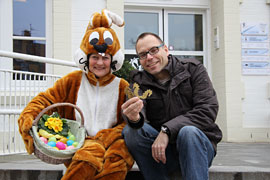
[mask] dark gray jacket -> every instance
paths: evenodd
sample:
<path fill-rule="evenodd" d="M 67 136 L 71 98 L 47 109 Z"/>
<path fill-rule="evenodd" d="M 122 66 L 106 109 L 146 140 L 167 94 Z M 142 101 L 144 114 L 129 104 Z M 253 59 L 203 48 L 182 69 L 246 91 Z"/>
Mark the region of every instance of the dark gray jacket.
<path fill-rule="evenodd" d="M 218 103 L 215 91 L 210 80 L 207 72 L 204 66 L 198 61 L 194 59 L 183 59 L 179 60 L 175 56 L 169 55 L 169 63 L 165 68 L 170 72 L 171 80 L 167 86 L 163 86 L 158 83 L 154 77 L 145 71 L 136 71 L 132 72 L 130 86 L 135 82 L 140 85 L 141 93 L 148 89 L 152 90 L 153 94 L 144 101 L 144 107 L 141 114 L 141 120 L 137 123 L 128 122 L 129 125 L 134 128 L 141 128 L 145 120 L 147 122 L 159 131 L 162 124 L 168 127 L 170 131 L 170 143 L 174 143 L 177 135 L 180 129 L 185 126 L 194 126 L 203 131 L 212 143 L 215 149 L 217 144 L 222 138 L 222 133 L 221 131 L 215 122 L 218 110 Z"/>

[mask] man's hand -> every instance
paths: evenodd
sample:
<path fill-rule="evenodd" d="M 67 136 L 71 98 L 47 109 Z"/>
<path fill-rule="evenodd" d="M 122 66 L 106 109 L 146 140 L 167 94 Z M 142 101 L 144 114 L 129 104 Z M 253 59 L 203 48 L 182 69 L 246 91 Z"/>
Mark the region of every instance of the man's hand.
<path fill-rule="evenodd" d="M 165 133 L 164 133 L 161 131 L 155 140 L 152 146 L 152 157 L 153 157 L 155 161 L 159 163 L 161 161 L 164 165 L 166 162 L 166 149 L 168 145 L 169 139 L 168 135 Z"/>
<path fill-rule="evenodd" d="M 127 116 L 129 120 L 135 122 L 139 120 L 140 119 L 140 115 L 139 114 L 143 107 L 143 101 L 137 97 L 134 97 L 130 99 L 124 103 L 121 107 L 124 115 Z"/>

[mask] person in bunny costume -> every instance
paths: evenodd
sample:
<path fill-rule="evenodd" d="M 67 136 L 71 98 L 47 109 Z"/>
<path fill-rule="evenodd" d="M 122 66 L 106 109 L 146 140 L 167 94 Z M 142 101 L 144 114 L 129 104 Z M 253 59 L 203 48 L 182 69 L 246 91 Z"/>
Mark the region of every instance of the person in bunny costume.
<path fill-rule="evenodd" d="M 29 133 L 32 126 L 32 122 L 41 110 L 52 104 L 60 102 L 68 102 L 76 105 L 82 110 L 85 120 L 84 126 L 87 132 L 87 136 L 84 144 L 74 155 L 71 162 L 65 163 L 67 169 L 61 180 L 81 180 L 88 179 L 111 180 L 111 179 L 124 180 L 128 171 L 132 166 L 134 161 L 126 146 L 121 133 L 125 123 L 121 115 L 121 106 L 126 99 L 124 91 L 129 84 L 123 79 L 117 77 L 111 73 L 120 69 L 124 60 L 124 56 L 120 49 L 120 44 L 116 34 L 111 27 L 113 23 L 121 27 L 124 25 L 123 19 L 116 14 L 105 9 L 100 13 L 94 13 L 91 18 L 81 43 L 80 47 L 75 54 L 74 59 L 80 70 L 72 72 L 58 80 L 52 87 L 34 97 L 30 103 L 25 108 L 18 119 L 19 129 L 25 144 L 28 153 L 32 154 L 34 150 L 33 139 Z M 77 119 L 81 116 L 70 107 L 57 107 L 57 112 L 63 117 L 70 119 Z"/>

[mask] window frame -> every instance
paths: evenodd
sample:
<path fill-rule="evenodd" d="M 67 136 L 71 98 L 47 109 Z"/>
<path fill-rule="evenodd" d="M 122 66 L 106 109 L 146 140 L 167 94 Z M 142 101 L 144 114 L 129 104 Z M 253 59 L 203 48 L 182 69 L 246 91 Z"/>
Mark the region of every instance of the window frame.
<path fill-rule="evenodd" d="M 164 41 L 167 46 L 168 42 L 168 15 L 169 13 L 180 14 L 197 14 L 202 15 L 203 44 L 203 50 L 201 51 L 171 51 L 170 49 L 170 54 L 177 55 L 202 56 L 204 65 L 207 69 L 210 76 L 211 76 L 211 60 L 210 62 L 211 54 L 211 48 L 210 50 L 211 42 L 210 20 L 210 9 L 201 7 L 202 8 L 195 8 L 173 7 L 153 7 L 151 6 L 147 7 L 133 6 L 135 7 L 130 6 L 126 6 L 125 10 L 123 11 L 128 12 L 155 12 L 159 13 L 159 30 L 160 34 L 159 35 Z M 136 54 L 135 48 L 134 46 L 134 50 L 126 49 L 124 50 L 126 55 L 127 54 Z"/>
<path fill-rule="evenodd" d="M 165 10 L 164 8 L 164 34 L 165 44 L 169 44 L 168 31 L 168 14 L 172 13 L 173 14 L 183 14 L 198 15 L 202 15 L 202 23 L 203 29 L 202 27 L 203 33 L 203 50 L 201 51 L 174 51 L 170 50 L 169 52 L 173 55 L 177 55 L 196 56 L 202 56 L 203 58 L 203 63 L 206 67 L 208 61 L 207 59 L 207 55 L 206 48 L 207 50 L 206 32 L 206 12 L 201 10 L 192 10 L 194 11 L 188 10 L 169 10 L 171 9 Z"/>

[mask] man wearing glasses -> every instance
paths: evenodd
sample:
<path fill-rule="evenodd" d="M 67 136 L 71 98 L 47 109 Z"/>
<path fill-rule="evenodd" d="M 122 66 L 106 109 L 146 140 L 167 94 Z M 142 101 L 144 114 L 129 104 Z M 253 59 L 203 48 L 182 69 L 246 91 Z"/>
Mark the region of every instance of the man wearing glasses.
<path fill-rule="evenodd" d="M 152 91 L 152 95 L 146 99 L 141 99 L 138 97 L 131 98 L 122 105 L 123 116 L 127 120 L 128 124 L 122 132 L 127 146 L 137 163 L 141 172 L 146 180 L 159 180 L 168 179 L 171 173 L 180 169 L 183 180 L 208 180 L 208 169 L 211 165 L 212 161 L 216 154 L 217 143 L 222 139 L 222 133 L 215 122 L 218 110 L 218 104 L 216 94 L 205 68 L 199 61 L 192 59 L 178 59 L 174 56 L 170 55 L 167 47 L 157 34 L 149 33 L 143 33 L 138 38 L 136 42 L 136 50 L 141 64 L 144 70 L 132 72 L 130 86 L 131 88 L 135 82 L 139 85 L 141 93 L 149 89 Z"/>

